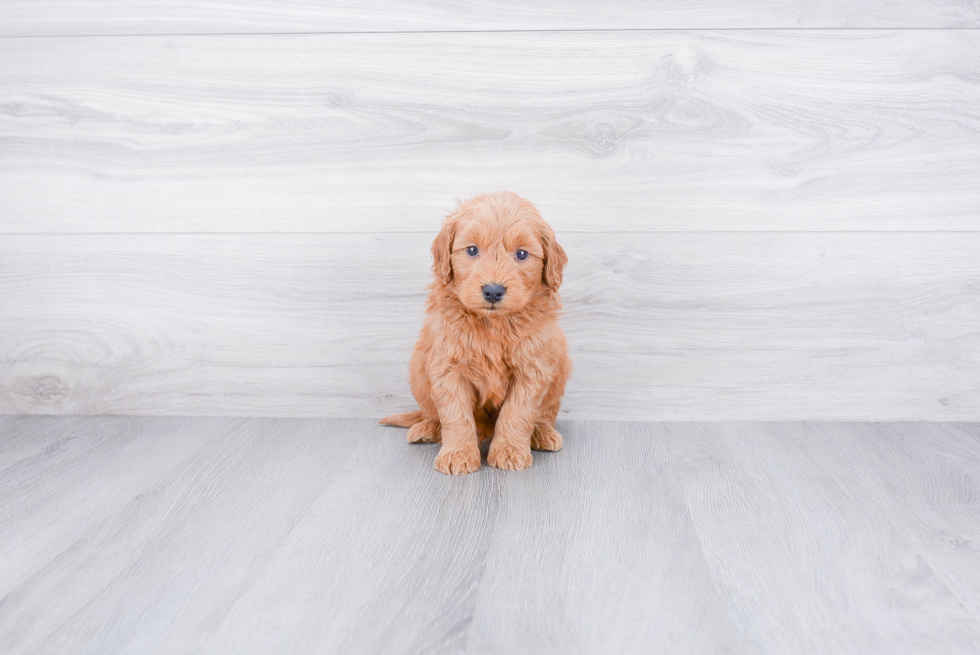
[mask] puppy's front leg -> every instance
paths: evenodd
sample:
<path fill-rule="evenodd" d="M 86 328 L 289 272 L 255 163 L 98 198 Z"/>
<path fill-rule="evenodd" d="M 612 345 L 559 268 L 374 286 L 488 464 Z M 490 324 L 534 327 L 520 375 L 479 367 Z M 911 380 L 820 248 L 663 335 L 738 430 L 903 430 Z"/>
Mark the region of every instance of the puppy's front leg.
<path fill-rule="evenodd" d="M 528 468 L 532 465 L 531 439 L 535 418 L 543 393 L 542 385 L 527 379 L 515 378 L 501 407 L 488 454 L 487 463 L 491 466 L 502 469 L 517 470 Z"/>
<path fill-rule="evenodd" d="M 458 475 L 474 472 L 480 468 L 481 459 L 474 415 L 475 393 L 470 383 L 457 374 L 451 373 L 433 381 L 433 396 L 436 404 L 441 426 L 442 444 L 434 464 L 436 469 L 444 474 Z"/>

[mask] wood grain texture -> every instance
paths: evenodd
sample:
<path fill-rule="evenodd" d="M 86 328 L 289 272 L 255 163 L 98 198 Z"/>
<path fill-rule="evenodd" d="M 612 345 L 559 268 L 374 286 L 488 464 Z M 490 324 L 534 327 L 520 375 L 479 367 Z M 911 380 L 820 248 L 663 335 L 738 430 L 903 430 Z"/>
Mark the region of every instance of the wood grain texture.
<path fill-rule="evenodd" d="M 937 446 L 939 452 L 956 452 L 961 446 L 949 442 L 941 427 L 919 424 L 725 424 L 666 424 L 666 460 L 672 463 L 710 572 L 733 621 L 742 628 L 741 637 L 755 653 L 764 650 L 783 653 L 970 653 L 980 648 L 977 613 L 963 604 L 930 560 L 938 539 L 968 539 L 976 536 L 980 523 L 976 511 L 924 526 L 918 519 L 932 504 L 918 493 L 921 479 L 930 475 L 935 464 L 914 451 L 896 447 L 896 435 L 908 444 Z M 975 482 L 944 480 L 935 488 L 940 494 L 978 493 Z M 975 557 L 957 570 L 976 580 L 980 561 Z M 974 424 L 971 453 L 980 453 L 979 432 Z M 884 459 L 865 457 L 873 452 L 887 454 Z M 887 478 L 888 486 L 875 483 Z"/>
<path fill-rule="evenodd" d="M 558 234 L 571 259 L 562 290 L 566 311 L 563 321 L 575 368 L 562 408 L 564 417 L 620 419 L 977 420 L 980 413 L 980 233 L 842 233 Z M 163 414 L 376 417 L 415 406 L 407 385 L 407 363 L 423 317 L 424 288 L 429 279 L 429 235 L 50 235 L 5 237 L 0 293 L 0 412 L 28 414 Z"/>
<path fill-rule="evenodd" d="M 358 34 L 260 36 L 0 39 L 0 232 L 430 232 L 452 206 L 452 197 L 508 188 L 531 198 L 559 231 L 754 230 L 976 230 L 980 217 L 980 30 L 759 31 Z"/>
<path fill-rule="evenodd" d="M 38 417 L 8 415 L 0 417 L 0 471 L 30 456 L 51 448 L 62 447 L 58 442 L 64 439 L 64 433 L 78 421 L 73 417 L 47 417 L 47 420 L 34 420 Z"/>
<path fill-rule="evenodd" d="M 535 454 L 534 474 L 518 480 L 504 478 L 489 550 L 467 643 L 471 652 L 482 653 L 744 653 L 741 631 L 709 571 L 696 529 L 674 480 L 670 464 L 663 455 L 665 439 L 648 425 L 633 423 L 565 423 L 559 425 L 568 443 L 561 453 Z"/>
<path fill-rule="evenodd" d="M 0 3 L 0 36 L 103 34 L 268 33 L 477 30 L 689 29 L 706 28 L 947 28 L 980 27 L 980 7 L 974 0 L 956 1 L 906 0 L 902 2 L 827 0 L 821 2 L 757 0 L 708 0 L 694 4 L 680 0 L 641 3 L 628 0 L 586 0 L 537 2 L 533 3 L 493 0 L 480 2 L 371 0 L 359 2 L 250 1 L 228 0 L 203 4 L 124 0 L 22 1 Z"/>
<path fill-rule="evenodd" d="M 199 448 L 202 428 L 206 433 L 208 425 L 203 419 L 195 422 L 199 429 L 172 433 L 166 428 L 155 431 L 154 439 L 147 439 L 144 427 L 150 423 L 139 419 L 102 419 L 76 420 L 64 429 L 54 418 L 43 424 L 48 435 L 56 436 L 57 440 L 3 469 L 0 495 L 4 500 L 4 514 L 0 522 L 0 546 L 5 560 L 18 565 L 4 567 L 0 579 L 0 593 L 5 595 L 27 577 L 46 565 L 56 548 L 63 549 L 102 522 L 152 480 Z M 242 440 L 241 419 L 210 423 Z M 45 436 L 33 437 L 33 442 L 43 445 Z M 72 488 L 73 495 L 58 493 L 64 488 Z M 19 511 L 11 513 L 15 504 Z"/>
<path fill-rule="evenodd" d="M 972 544 L 980 530 L 980 429 L 976 424 L 602 423 L 559 422 L 567 443 L 561 453 L 537 453 L 534 467 L 518 474 L 486 468 L 460 479 L 439 475 L 431 467 L 437 446 L 404 444 L 404 432 L 365 421 L 278 419 L 36 418 L 5 422 L 3 439 L 34 439 L 42 452 L 0 472 L 0 542 L 5 548 L 0 571 L 0 648 L 6 653 L 430 653 L 710 653 L 973 654 L 980 645 L 980 608 L 962 593 L 980 573 Z M 89 449 L 42 448 L 51 441 L 87 442 Z"/>
<path fill-rule="evenodd" d="M 976 520 L 980 513 L 980 497 L 977 493 L 976 473 L 980 464 L 977 449 L 980 442 L 980 428 L 974 424 L 943 424 L 934 430 L 922 431 L 906 424 L 885 424 L 854 426 L 845 431 L 823 424 L 812 426 L 807 434 L 789 430 L 779 434 L 779 439 L 790 441 L 793 456 L 810 470 L 821 470 L 829 474 L 813 476 L 817 480 L 860 489 L 870 498 L 895 496 L 897 502 L 867 506 L 867 525 L 876 530 L 879 526 L 892 530 L 899 538 L 916 545 L 921 555 L 920 567 L 930 569 L 935 586 L 945 585 L 953 600 L 976 616 L 980 608 L 980 571 L 971 565 L 978 561 L 976 544 L 980 542 L 980 530 Z M 841 463 L 845 457 L 853 461 L 852 465 L 842 468 Z"/>
<path fill-rule="evenodd" d="M 269 553 L 295 524 L 332 474 L 346 460 L 352 442 L 324 437 L 324 429 L 344 430 L 347 423 L 271 422 L 201 419 L 105 419 L 80 421 L 132 441 L 98 456 L 52 451 L 5 472 L 0 479 L 6 498 L 17 498 L 0 519 L 5 558 L 0 615 L 0 647 L 6 652 L 150 652 L 187 652 L 226 605 L 232 603 L 249 581 L 237 574 L 260 571 Z M 167 624 L 180 621 L 196 623 L 199 632 L 167 633 Z M 72 561 L 74 570 L 49 566 L 51 548 L 57 548 L 63 561 Z M 132 597 L 131 575 L 145 578 L 145 595 Z M 197 550 L 185 566 L 175 566 L 171 555 Z M 34 508 L 41 503 L 69 526 L 62 525 Z M 242 495 L 243 486 L 261 493 L 261 498 Z M 52 475 L 38 476 L 38 467 L 50 469 Z M 93 620 L 92 608 L 106 613 Z"/>

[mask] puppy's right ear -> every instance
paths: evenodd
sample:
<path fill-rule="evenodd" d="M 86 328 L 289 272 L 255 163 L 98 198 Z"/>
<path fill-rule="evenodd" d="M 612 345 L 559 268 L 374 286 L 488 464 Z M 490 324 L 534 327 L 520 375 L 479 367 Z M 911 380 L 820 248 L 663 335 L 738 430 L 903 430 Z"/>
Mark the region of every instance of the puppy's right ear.
<path fill-rule="evenodd" d="M 455 237 L 458 220 L 458 213 L 454 212 L 447 217 L 440 231 L 432 243 L 431 250 L 433 258 L 433 270 L 438 280 L 446 285 L 453 280 L 453 273 L 451 261 L 452 248 Z"/>

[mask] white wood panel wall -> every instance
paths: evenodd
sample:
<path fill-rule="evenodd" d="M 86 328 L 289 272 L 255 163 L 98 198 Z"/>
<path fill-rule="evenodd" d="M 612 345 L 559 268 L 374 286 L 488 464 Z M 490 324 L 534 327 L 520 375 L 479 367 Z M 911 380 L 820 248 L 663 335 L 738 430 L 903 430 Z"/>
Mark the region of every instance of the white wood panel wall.
<path fill-rule="evenodd" d="M 980 415 L 980 330 L 980 234 L 931 233 L 602 233 L 567 235 L 563 240 L 572 262 L 567 275 L 565 324 L 576 369 L 568 390 L 563 416 L 638 419 L 744 418 L 819 419 L 961 418 Z M 0 282 L 3 374 L 0 378 L 0 412 L 31 413 L 340 415 L 373 416 L 413 404 L 406 382 L 408 357 L 422 321 L 429 238 L 423 234 L 309 234 L 303 235 L 39 235 L 7 237 Z"/>
<path fill-rule="evenodd" d="M 5 232 L 165 232 L 396 231 L 433 230 L 456 196 L 507 188 L 533 199 L 558 230 L 812 230 L 977 229 L 980 170 L 980 30 L 840 30 L 579 32 L 464 34 L 372 34 L 1 39 L 0 179 Z"/>
<path fill-rule="evenodd" d="M 980 5 L 974 0 L 775 0 L 662 0 L 652 1 L 632 0 L 483 0 L 476 2 L 465 0 L 335 0 L 327 3 L 304 0 L 214 0 L 205 3 L 141 0 L 6 0 L 0 6 L 0 35 L 14 36 L 96 34 L 167 34 L 452 31 L 651 29 L 808 28 L 980 28 Z"/>
<path fill-rule="evenodd" d="M 421 320 L 430 240 L 455 196 L 507 188 L 536 201 L 572 256 L 565 286 L 566 324 L 576 368 L 564 407 L 565 417 L 620 419 L 730 419 L 979 420 L 980 408 L 980 29 L 876 29 L 881 28 L 977 28 L 977 3 L 722 3 L 710 10 L 687 11 L 681 3 L 545 4 L 521 12 L 506 4 L 390 4 L 212 3 L 195 7 L 150 2 L 2 3 L 0 13 L 0 143 L 0 413 L 66 413 L 375 416 L 411 406 L 406 364 Z"/>

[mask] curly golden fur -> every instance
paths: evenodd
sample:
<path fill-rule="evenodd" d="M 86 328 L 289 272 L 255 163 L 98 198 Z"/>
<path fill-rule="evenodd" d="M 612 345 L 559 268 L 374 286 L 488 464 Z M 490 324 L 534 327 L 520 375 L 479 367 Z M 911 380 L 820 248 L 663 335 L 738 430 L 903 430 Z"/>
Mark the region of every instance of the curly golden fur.
<path fill-rule="evenodd" d="M 562 306 L 558 292 L 568 257 L 533 204 L 512 192 L 480 195 L 460 205 L 447 219 L 432 245 L 434 279 L 426 307 L 426 319 L 410 363 L 410 385 L 421 410 L 387 417 L 380 423 L 409 428 L 408 442 L 442 442 L 434 467 L 441 472 L 456 475 L 477 471 L 481 464 L 480 440 L 491 440 L 486 463 L 499 469 L 523 469 L 533 465 L 532 449 L 558 451 L 564 443 L 554 424 L 571 366 L 565 337 L 556 319 Z"/>

